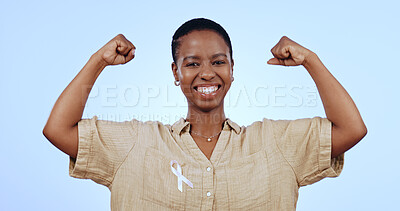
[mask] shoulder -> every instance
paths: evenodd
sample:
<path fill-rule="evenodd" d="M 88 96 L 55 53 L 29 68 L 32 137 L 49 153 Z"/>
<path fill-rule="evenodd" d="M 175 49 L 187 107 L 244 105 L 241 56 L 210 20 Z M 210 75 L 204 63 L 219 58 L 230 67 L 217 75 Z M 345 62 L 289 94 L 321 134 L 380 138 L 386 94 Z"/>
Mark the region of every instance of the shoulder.
<path fill-rule="evenodd" d="M 94 130 L 111 131 L 118 132 L 122 130 L 130 130 L 133 132 L 147 131 L 146 132 L 163 130 L 164 131 L 170 131 L 171 126 L 158 121 L 140 121 L 134 118 L 133 117 L 131 120 L 121 121 L 105 120 L 99 119 L 96 115 L 90 118 L 81 119 L 78 125 L 82 129 Z"/>
<path fill-rule="evenodd" d="M 154 131 L 152 132 L 161 131 L 171 131 L 171 126 L 172 125 L 168 124 L 158 121 L 144 121 L 132 120 L 134 125 L 135 124 L 137 125 L 139 129 L 144 130 L 149 132 Z"/>
<path fill-rule="evenodd" d="M 291 120 L 281 119 L 276 120 L 264 118 L 260 121 L 254 121 L 251 125 L 243 127 L 247 132 L 254 132 L 263 131 L 268 133 L 279 134 L 290 132 L 302 131 L 306 131 L 315 128 L 324 128 L 329 126 L 330 122 L 328 119 L 319 117 L 315 117 L 311 118 L 304 118 Z"/>

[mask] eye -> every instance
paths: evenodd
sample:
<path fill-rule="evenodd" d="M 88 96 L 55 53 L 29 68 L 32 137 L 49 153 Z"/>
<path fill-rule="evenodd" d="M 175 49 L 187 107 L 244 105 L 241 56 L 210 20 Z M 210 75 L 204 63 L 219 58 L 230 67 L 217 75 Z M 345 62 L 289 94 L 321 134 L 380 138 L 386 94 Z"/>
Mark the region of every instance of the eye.
<path fill-rule="evenodd" d="M 214 61 L 213 64 L 214 65 L 222 65 L 226 63 L 227 62 L 220 60 L 216 60 L 218 61 Z"/>
<path fill-rule="evenodd" d="M 188 63 L 184 66 L 187 67 L 194 67 L 199 66 L 199 63 L 191 62 L 193 63 Z"/>

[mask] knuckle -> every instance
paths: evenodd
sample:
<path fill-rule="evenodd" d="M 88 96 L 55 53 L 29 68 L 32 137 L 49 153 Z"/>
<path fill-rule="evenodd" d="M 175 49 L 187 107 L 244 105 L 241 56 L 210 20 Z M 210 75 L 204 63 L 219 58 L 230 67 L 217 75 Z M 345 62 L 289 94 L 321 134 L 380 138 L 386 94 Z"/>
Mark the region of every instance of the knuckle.
<path fill-rule="evenodd" d="M 126 37 L 122 34 L 118 34 L 116 37 L 120 39 L 124 39 Z"/>

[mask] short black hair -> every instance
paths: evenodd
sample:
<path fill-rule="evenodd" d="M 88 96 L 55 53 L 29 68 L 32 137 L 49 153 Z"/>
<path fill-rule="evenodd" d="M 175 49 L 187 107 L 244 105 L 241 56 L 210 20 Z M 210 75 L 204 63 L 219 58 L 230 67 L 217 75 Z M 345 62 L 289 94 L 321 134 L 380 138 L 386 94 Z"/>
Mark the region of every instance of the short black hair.
<path fill-rule="evenodd" d="M 188 34 L 193 31 L 210 30 L 214 31 L 222 37 L 229 48 L 229 52 L 232 61 L 232 46 L 230 38 L 228 34 L 224 28 L 222 26 L 215 22 L 211 20 L 203 18 L 196 18 L 188 21 L 181 25 L 175 32 L 172 38 L 172 42 L 171 44 L 173 61 L 176 63 L 176 54 L 179 47 L 180 43 L 179 39 L 183 36 Z"/>

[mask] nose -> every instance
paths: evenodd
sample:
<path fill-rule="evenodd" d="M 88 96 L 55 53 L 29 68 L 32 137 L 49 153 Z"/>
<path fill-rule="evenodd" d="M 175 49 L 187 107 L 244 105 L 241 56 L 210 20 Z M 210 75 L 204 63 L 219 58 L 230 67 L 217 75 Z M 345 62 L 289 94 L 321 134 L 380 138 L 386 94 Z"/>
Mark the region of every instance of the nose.
<path fill-rule="evenodd" d="M 213 79 L 216 75 L 212 67 L 212 65 L 208 64 L 210 65 L 202 65 L 202 67 L 200 71 L 199 75 L 201 79 L 209 81 L 209 80 Z"/>

